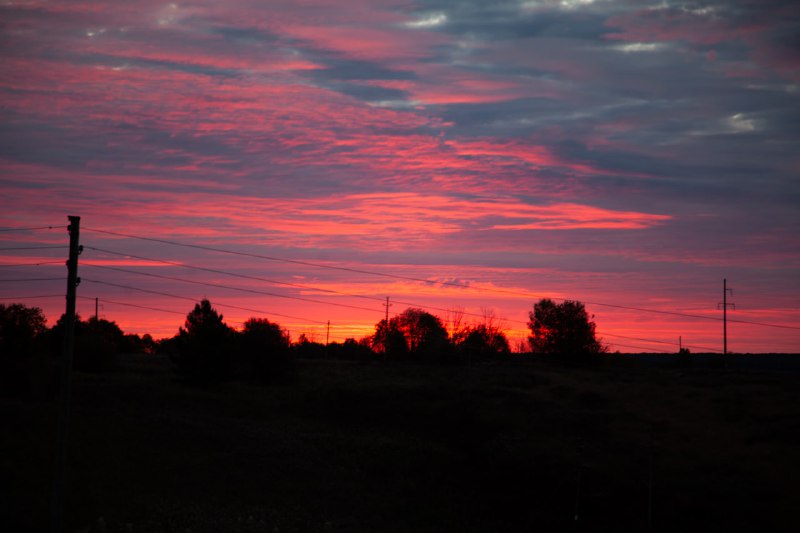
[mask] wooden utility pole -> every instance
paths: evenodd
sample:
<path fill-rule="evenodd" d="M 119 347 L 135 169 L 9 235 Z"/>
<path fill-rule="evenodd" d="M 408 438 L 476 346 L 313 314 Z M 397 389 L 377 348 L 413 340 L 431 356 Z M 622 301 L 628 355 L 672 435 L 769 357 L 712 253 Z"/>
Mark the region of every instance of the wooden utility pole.
<path fill-rule="evenodd" d="M 95 299 L 95 321 L 96 323 L 99 319 L 98 309 L 99 305 L 99 299 L 97 296 Z"/>
<path fill-rule="evenodd" d="M 65 466 L 70 396 L 71 392 L 71 376 L 73 353 L 75 312 L 77 292 L 77 287 L 81 280 L 77 277 L 78 263 L 78 257 L 83 248 L 79 244 L 80 216 L 68 216 L 70 223 L 68 227 L 70 238 L 69 248 L 66 305 L 60 374 L 61 374 L 58 407 L 57 431 L 54 454 L 54 467 L 50 506 L 51 510 L 51 532 L 56 533 L 61 533 L 63 526 Z"/>
<path fill-rule="evenodd" d="M 735 303 L 727 303 L 727 296 L 729 292 L 732 296 L 732 289 L 727 289 L 727 280 L 725 277 L 723 280 L 723 302 L 720 304 L 718 304 L 718 309 L 721 305 L 723 312 L 723 355 L 727 355 L 727 310 L 730 305 L 735 311 Z"/>
<path fill-rule="evenodd" d="M 387 354 L 389 350 L 389 309 L 391 305 L 389 301 L 391 299 L 387 295 L 385 305 L 385 319 L 384 342 L 384 354 Z"/>
<path fill-rule="evenodd" d="M 327 321 L 326 334 L 326 347 L 327 347 L 329 343 L 330 329 L 330 320 Z"/>

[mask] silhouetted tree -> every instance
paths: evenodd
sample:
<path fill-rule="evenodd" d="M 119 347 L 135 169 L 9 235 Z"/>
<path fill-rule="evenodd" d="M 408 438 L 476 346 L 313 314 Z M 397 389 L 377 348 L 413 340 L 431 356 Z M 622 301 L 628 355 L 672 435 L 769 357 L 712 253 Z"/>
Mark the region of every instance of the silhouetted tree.
<path fill-rule="evenodd" d="M 157 343 L 149 333 L 145 333 L 141 338 L 142 353 L 151 354 L 155 354 L 157 349 Z"/>
<path fill-rule="evenodd" d="M 392 318 L 388 323 L 385 319 L 376 324 L 375 332 L 371 339 L 372 350 L 379 354 L 383 354 L 391 358 L 402 359 L 406 358 L 408 354 L 408 344 L 404 333 L 399 328 L 398 322 Z"/>
<path fill-rule="evenodd" d="M 232 341 L 234 332 L 223 322 L 223 316 L 215 310 L 207 299 L 202 299 L 187 316 L 183 327 L 179 329 L 174 351 L 171 356 L 179 372 L 199 381 L 208 383 L 230 378 L 233 373 Z"/>
<path fill-rule="evenodd" d="M 245 322 L 239 337 L 240 352 L 238 373 L 252 380 L 264 383 L 276 381 L 287 378 L 293 371 L 293 360 L 290 349 L 290 335 L 278 325 L 262 318 L 251 318 Z"/>
<path fill-rule="evenodd" d="M 363 342 L 357 341 L 353 338 L 347 338 L 343 343 L 333 342 L 327 348 L 329 358 L 343 360 L 351 360 L 366 362 L 374 358 L 375 352 L 370 348 L 371 342 Z"/>
<path fill-rule="evenodd" d="M 681 347 L 677 355 L 676 362 L 677 366 L 684 368 L 691 367 L 693 362 L 692 356 L 690 350 L 687 348 Z"/>
<path fill-rule="evenodd" d="M 127 346 L 124 333 L 115 322 L 93 317 L 86 321 L 76 326 L 74 365 L 77 370 L 94 371 L 102 371 L 112 369 L 116 362 L 116 355 L 126 350 Z"/>
<path fill-rule="evenodd" d="M 483 319 L 480 323 L 469 325 L 461 325 L 463 321 L 463 311 L 457 312 L 454 316 L 451 339 L 458 355 L 462 360 L 485 359 L 495 359 L 510 355 L 509 343 L 492 309 L 483 309 Z"/>
<path fill-rule="evenodd" d="M 440 359 L 449 351 L 448 334 L 439 318 L 421 309 L 409 308 L 402 313 L 390 319 L 387 326 L 385 319 L 376 325 L 376 332 L 373 338 L 373 348 L 377 351 L 383 351 L 393 357 L 401 358 L 408 357 L 414 359 Z"/>
<path fill-rule="evenodd" d="M 493 359 L 506 356 L 510 354 L 510 350 L 508 341 L 505 335 L 499 328 L 482 324 L 470 326 L 460 331 L 453 341 L 457 350 L 463 357 L 483 359 Z"/>
<path fill-rule="evenodd" d="M 41 309 L 37 307 L 28 307 L 22 304 L 17 303 L 8 305 L 0 304 L 0 351 L 4 357 L 23 357 L 29 355 L 33 351 L 35 342 L 46 330 L 46 319 Z"/>
<path fill-rule="evenodd" d="M 42 340 L 47 330 L 45 317 L 41 309 L 34 307 L 29 307 L 17 303 L 8 305 L 0 304 L 0 386 L 3 393 L 24 394 L 28 388 L 32 362 L 32 358 L 42 356 L 41 351 Z"/>
<path fill-rule="evenodd" d="M 530 346 L 533 353 L 549 355 L 565 360 L 578 361 L 603 352 L 605 348 L 595 337 L 595 324 L 588 315 L 583 304 L 577 301 L 565 301 L 558 305 L 550 299 L 541 299 L 529 314 L 528 328 L 532 331 L 529 340 Z"/>
<path fill-rule="evenodd" d="M 293 346 L 293 350 L 297 357 L 303 359 L 321 359 L 325 358 L 327 353 L 326 346 L 309 338 L 306 334 L 301 334 L 297 341 Z"/>
<path fill-rule="evenodd" d="M 125 346 L 125 335 L 115 322 L 102 319 L 91 318 L 87 321 L 83 321 L 80 316 L 76 315 L 74 323 L 73 368 L 78 371 L 99 372 L 110 370 L 116 365 L 116 356 Z M 50 331 L 50 348 L 53 354 L 60 355 L 62 350 L 65 324 L 65 315 L 62 315 Z"/>

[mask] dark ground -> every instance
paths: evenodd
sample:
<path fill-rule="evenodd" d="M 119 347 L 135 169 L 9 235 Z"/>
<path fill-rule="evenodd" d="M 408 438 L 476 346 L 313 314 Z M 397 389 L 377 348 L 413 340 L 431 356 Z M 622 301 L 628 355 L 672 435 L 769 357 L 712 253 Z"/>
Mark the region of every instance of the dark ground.
<path fill-rule="evenodd" d="M 649 520 L 654 531 L 800 531 L 800 372 L 629 365 L 587 369 L 566 368 L 539 363 L 464 367 L 312 361 L 299 362 L 296 382 L 267 388 L 235 382 L 204 390 L 176 382 L 167 361 L 153 356 L 127 356 L 120 371 L 103 374 L 75 374 L 69 436 L 66 517 L 68 531 L 413 531 L 649 531 Z M 0 528 L 4 531 L 46 531 L 56 411 L 53 401 L 0 399 L 3 429 L 0 433 Z"/>

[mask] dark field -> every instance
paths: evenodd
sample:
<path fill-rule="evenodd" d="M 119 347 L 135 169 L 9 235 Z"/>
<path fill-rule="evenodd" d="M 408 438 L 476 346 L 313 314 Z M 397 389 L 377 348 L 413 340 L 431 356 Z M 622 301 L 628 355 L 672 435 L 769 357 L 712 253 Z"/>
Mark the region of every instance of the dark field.
<path fill-rule="evenodd" d="M 125 357 L 120 372 L 74 375 L 68 462 L 66 523 L 68 531 L 396 531 L 649 531 L 700 531 L 800 531 L 800 392 L 797 373 L 714 369 L 681 370 L 630 365 L 589 369 L 566 368 L 539 363 L 465 367 L 311 361 L 299 362 L 296 382 L 266 388 L 234 382 L 205 390 L 177 383 L 165 360 L 150 356 Z M 46 531 L 55 410 L 53 402 L 3 399 L 0 403 L 2 418 L 0 528 L 6 531 Z"/>

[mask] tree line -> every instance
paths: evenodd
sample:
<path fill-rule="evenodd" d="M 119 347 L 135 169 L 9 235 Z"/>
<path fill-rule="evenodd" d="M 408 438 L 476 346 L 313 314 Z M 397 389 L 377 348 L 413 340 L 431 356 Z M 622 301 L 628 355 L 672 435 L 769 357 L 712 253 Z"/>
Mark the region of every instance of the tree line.
<path fill-rule="evenodd" d="M 263 383 L 290 379 L 294 372 L 294 360 L 298 358 L 319 358 L 367 360 L 384 359 L 457 364 L 508 359 L 512 356 L 509 342 L 502 327 L 492 313 L 485 313 L 483 320 L 466 325 L 463 312 L 454 311 L 446 324 L 441 318 L 422 309 L 412 307 L 393 317 L 377 322 L 372 334 L 357 340 L 351 337 L 342 343 L 320 344 L 302 335 L 293 343 L 289 333 L 278 324 L 265 318 L 249 318 L 239 331 L 226 324 L 223 316 L 204 298 L 187 315 L 177 334 L 170 338 L 155 340 L 149 335 L 125 334 L 115 322 L 93 317 L 85 321 L 78 316 L 75 321 L 74 348 L 74 369 L 85 371 L 102 371 L 114 369 L 117 354 L 132 353 L 167 354 L 179 375 L 190 380 L 209 383 L 231 379 L 243 379 Z M 49 329 L 41 309 L 16 303 L 9 305 L 0 304 L 0 350 L 4 389 L 23 390 L 31 367 L 56 360 L 62 349 L 64 330 L 63 316 Z M 583 362 L 606 350 L 595 334 L 595 324 L 582 303 L 575 301 L 556 302 L 542 298 L 529 313 L 528 347 L 531 354 L 543 355 L 562 361 Z"/>

